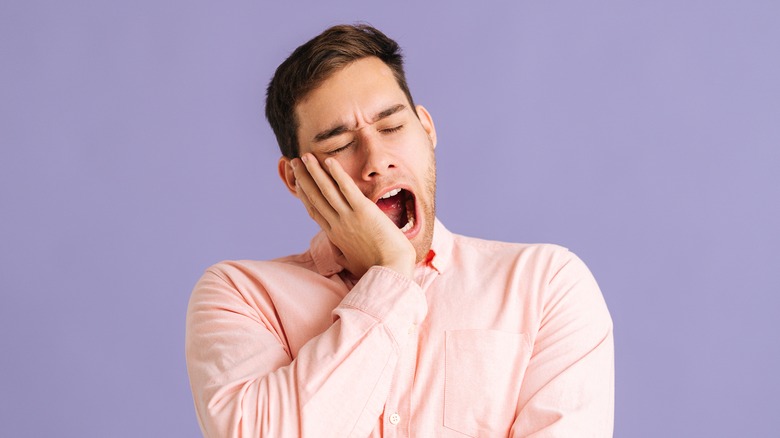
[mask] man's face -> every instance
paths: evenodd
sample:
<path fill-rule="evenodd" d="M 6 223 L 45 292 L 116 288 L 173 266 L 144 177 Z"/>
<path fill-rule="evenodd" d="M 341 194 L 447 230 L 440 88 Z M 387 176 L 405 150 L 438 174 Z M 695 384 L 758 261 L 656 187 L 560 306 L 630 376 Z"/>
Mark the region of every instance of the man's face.
<path fill-rule="evenodd" d="M 359 59 L 333 74 L 296 105 L 296 115 L 299 122 L 298 134 L 300 154 L 311 152 L 321 164 L 328 157 L 334 157 L 352 178 L 363 194 L 378 206 L 404 233 L 415 248 L 418 262 L 426 256 L 431 245 L 435 215 L 435 167 L 434 150 L 436 141 L 435 130 L 430 116 L 423 107 L 412 108 L 389 67 L 376 57 Z"/>

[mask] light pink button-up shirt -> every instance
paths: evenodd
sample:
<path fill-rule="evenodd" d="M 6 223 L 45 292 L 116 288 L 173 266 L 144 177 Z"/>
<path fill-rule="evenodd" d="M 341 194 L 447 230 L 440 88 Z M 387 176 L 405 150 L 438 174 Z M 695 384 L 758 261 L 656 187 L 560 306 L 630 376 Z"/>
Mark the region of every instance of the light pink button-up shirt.
<path fill-rule="evenodd" d="M 373 267 L 355 284 L 335 262 L 325 234 L 316 235 L 308 252 L 271 261 L 222 262 L 208 269 L 194 289 L 188 309 L 186 331 L 186 357 L 198 420 L 207 437 L 567 437 L 611 437 L 613 428 L 614 372 L 612 322 L 597 284 L 584 264 L 570 251 L 554 245 L 508 244 L 453 235 L 436 221 L 430 259 L 416 267 L 414 282 L 385 267 Z"/>

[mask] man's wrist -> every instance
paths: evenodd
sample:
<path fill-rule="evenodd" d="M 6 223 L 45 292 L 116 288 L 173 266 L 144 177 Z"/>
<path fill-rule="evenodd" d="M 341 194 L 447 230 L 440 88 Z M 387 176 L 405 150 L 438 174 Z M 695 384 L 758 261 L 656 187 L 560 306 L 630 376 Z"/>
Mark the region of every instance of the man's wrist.
<path fill-rule="evenodd" d="M 378 265 L 392 270 L 410 279 L 410 280 L 414 280 L 414 261 L 391 261 L 390 262 L 380 263 Z"/>

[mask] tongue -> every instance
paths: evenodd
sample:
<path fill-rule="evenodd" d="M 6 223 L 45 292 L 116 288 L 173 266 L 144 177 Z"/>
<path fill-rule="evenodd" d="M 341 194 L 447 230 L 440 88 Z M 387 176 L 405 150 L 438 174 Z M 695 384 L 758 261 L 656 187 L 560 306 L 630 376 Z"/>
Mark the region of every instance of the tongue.
<path fill-rule="evenodd" d="M 377 205 L 396 225 L 399 228 L 403 227 L 407 221 L 407 216 L 404 199 L 404 191 L 402 191 L 396 195 L 386 199 L 381 199 L 377 201 Z"/>

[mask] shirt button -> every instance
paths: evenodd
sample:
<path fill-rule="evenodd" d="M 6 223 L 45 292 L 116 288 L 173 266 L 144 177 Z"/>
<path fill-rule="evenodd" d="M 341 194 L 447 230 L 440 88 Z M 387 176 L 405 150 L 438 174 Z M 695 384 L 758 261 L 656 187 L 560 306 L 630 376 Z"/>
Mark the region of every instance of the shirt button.
<path fill-rule="evenodd" d="M 399 414 L 398 413 L 394 413 L 390 416 L 389 421 L 392 425 L 396 425 L 400 422 L 401 418 Z"/>
<path fill-rule="evenodd" d="M 408 333 L 409 335 L 413 335 L 415 333 L 416 329 L 416 325 L 414 324 L 412 324 L 408 329 Z"/>

